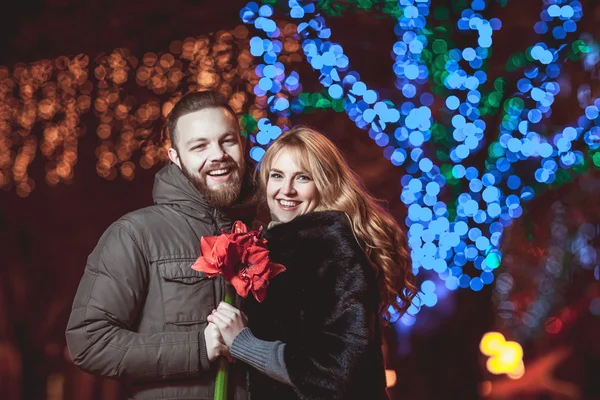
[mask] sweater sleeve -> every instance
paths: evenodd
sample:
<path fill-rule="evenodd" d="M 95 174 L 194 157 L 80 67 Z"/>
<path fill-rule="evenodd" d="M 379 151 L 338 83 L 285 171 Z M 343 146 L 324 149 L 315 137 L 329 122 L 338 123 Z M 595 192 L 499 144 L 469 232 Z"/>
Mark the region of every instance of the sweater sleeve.
<path fill-rule="evenodd" d="M 237 336 L 233 342 L 230 350 L 233 357 L 242 361 L 248 364 L 269 377 L 285 384 L 292 386 L 285 364 L 284 357 L 285 344 L 279 341 L 272 342 L 260 340 L 254 336 L 249 328 L 244 328 Z"/>

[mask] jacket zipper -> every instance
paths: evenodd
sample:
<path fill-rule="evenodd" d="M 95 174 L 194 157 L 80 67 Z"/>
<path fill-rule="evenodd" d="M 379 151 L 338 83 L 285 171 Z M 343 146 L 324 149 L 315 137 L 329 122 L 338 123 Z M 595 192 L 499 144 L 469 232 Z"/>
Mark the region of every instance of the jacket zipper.
<path fill-rule="evenodd" d="M 219 232 L 219 228 L 217 220 L 217 210 L 215 207 L 213 210 L 213 217 L 212 219 L 213 225 L 215 229 L 215 234 L 218 235 L 222 232 Z"/>
<path fill-rule="evenodd" d="M 219 231 L 219 227 L 217 217 L 217 209 L 213 207 L 213 217 L 212 219 L 213 225 L 215 229 L 216 235 L 222 234 Z M 221 295 L 219 301 L 220 302 L 225 300 L 225 298 L 226 284 L 224 279 L 220 279 Z M 218 306 L 218 303 L 215 305 Z"/>

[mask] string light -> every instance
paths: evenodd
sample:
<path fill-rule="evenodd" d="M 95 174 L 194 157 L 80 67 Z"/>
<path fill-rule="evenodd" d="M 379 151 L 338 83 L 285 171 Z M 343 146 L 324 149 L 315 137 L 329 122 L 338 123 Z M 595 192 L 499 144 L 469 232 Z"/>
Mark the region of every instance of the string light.
<path fill-rule="evenodd" d="M 39 150 L 46 163 L 46 182 L 50 185 L 72 182 L 78 157 L 78 140 L 86 133 L 85 125 L 81 123 L 82 116 L 91 111 L 97 119 L 96 135 L 98 139 L 96 172 L 105 179 L 115 179 L 118 175 L 127 180 L 134 179 L 137 164 L 145 169 L 167 160 L 168 140 L 160 144 L 156 139 L 172 106 L 185 92 L 212 89 L 218 90 L 230 99 L 231 106 L 240 114 L 261 109 L 260 100 L 254 101 L 245 93 L 258 82 L 254 69 L 247 28 L 241 25 L 229 31 L 220 31 L 214 34 L 172 42 L 167 53 L 145 53 L 140 59 L 121 48 L 97 57 L 91 63 L 88 56 L 83 54 L 73 57 L 62 56 L 29 64 L 16 64 L 11 72 L 7 67 L 0 67 L 0 188 L 7 190 L 14 188 L 18 195 L 26 198 L 36 186 L 27 171 Z M 35 125 L 41 125 L 41 135 L 32 134 Z M 140 97 L 149 99 L 142 103 Z"/>
<path fill-rule="evenodd" d="M 269 2 L 250 2 L 239 11 L 244 25 L 212 35 L 172 42 L 167 53 L 147 53 L 138 59 L 122 48 L 88 62 L 87 56 L 16 66 L 13 72 L 0 68 L 0 147 L 0 186 L 6 189 L 20 185 L 19 194 L 28 195 L 34 184 L 26 172 L 38 145 L 48 164 L 46 181 L 51 184 L 71 181 L 77 157 L 77 139 L 83 132 L 79 117 L 91 109 L 98 118 L 97 174 L 109 179 L 134 179 L 137 166 L 147 169 L 165 160 L 169 141 L 159 144 L 152 140 L 177 100 L 188 90 L 216 89 L 229 97 L 231 106 L 241 115 L 242 130 L 252 144 L 250 155 L 258 162 L 269 144 L 289 126 L 291 114 L 317 108 L 343 112 L 370 135 L 393 165 L 405 167 L 401 199 L 409 208 L 406 221 L 415 273 L 438 274 L 431 293 L 435 294 L 438 282 L 453 290 L 460 287 L 477 291 L 494 281 L 494 272 L 502 260 L 499 244 L 504 228 L 523 213 L 523 203 L 534 196 L 536 188 L 555 182 L 563 169 L 584 165 L 586 155 L 572 146 L 580 138 L 594 151 L 598 146 L 598 102 L 589 103 L 576 127 L 567 127 L 545 138 L 538 131 L 551 112 L 561 66 L 557 54 L 565 50 L 592 55 L 593 42 L 580 39 L 567 46 L 569 34 L 575 33 L 583 12 L 579 1 L 544 1 L 540 18 L 533 31 L 552 38 L 554 48 L 540 41 L 524 52 L 523 77 L 517 81 L 518 93 L 501 102 L 506 94 L 506 82 L 501 76 L 490 82 L 484 66 L 491 53 L 493 32 L 503 26 L 498 18 L 485 19 L 486 2 L 473 0 L 468 7 L 451 5 L 460 15 L 455 31 L 430 28 L 432 18 L 447 22 L 449 10 L 425 0 L 362 4 L 369 10 L 380 11 L 396 19 L 397 40 L 392 49 L 395 85 L 405 101 L 396 104 L 372 88 L 354 71 L 342 45 L 332 40 L 334 36 L 316 2 L 290 0 L 283 8 L 291 22 L 276 20 L 277 9 Z M 501 135 L 487 146 L 488 158 L 481 169 L 470 165 L 473 155 L 485 149 L 483 140 L 488 129 L 481 117 L 502 109 Z M 318 74 L 324 93 L 304 93 L 301 78 L 293 64 L 306 60 Z M 531 177 L 515 173 L 514 164 L 530 157 L 540 157 L 540 166 Z M 57 112 L 65 113 L 64 123 L 46 123 L 43 141 L 28 134 L 37 120 L 50 121 Z M 476 31 L 475 41 L 460 49 L 451 43 L 450 34 L 459 34 Z M 26 100 L 39 90 L 47 91 L 47 97 L 34 104 Z M 134 93 L 141 88 L 151 95 L 140 105 Z M 434 118 L 433 105 L 441 95 L 442 112 Z M 429 92 L 426 85 L 433 81 L 435 87 Z M 593 161 L 600 158 L 591 153 L 587 154 Z M 464 268 L 473 264 L 475 273 Z M 254 57 L 263 61 L 253 66 Z M 252 38 L 248 26 L 257 33 Z M 441 201 L 451 195 L 454 201 Z"/>

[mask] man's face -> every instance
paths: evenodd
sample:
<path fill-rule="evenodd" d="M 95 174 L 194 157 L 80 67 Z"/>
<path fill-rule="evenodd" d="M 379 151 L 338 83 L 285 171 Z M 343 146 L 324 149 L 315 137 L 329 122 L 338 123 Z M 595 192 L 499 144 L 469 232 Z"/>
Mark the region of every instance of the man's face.
<path fill-rule="evenodd" d="M 179 166 L 185 175 L 200 192 L 205 196 L 209 203 L 218 208 L 229 206 L 235 202 L 240 194 L 244 169 L 244 151 L 237 123 L 232 115 L 226 110 L 222 108 L 209 108 L 187 114 L 178 119 L 176 127 L 176 136 L 178 151 L 173 148 L 169 149 L 169 156 L 172 161 Z"/>

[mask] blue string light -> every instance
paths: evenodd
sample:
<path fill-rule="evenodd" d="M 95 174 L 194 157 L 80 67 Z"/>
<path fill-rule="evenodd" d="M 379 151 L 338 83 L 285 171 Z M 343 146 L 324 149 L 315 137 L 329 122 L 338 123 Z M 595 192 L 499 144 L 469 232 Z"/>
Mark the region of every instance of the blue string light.
<path fill-rule="evenodd" d="M 476 0 L 462 12 L 457 24 L 459 31 L 477 33 L 476 46 L 448 49 L 443 83 L 447 91 L 443 109 L 450 121 L 453 144 L 450 149 L 451 179 L 465 182 L 469 190 L 456 197 L 455 215 L 451 221 L 449 206 L 437 198 L 444 193 L 447 181 L 439 166 L 422 148 L 431 140 L 433 95 L 426 90 L 430 72 L 422 56 L 423 50 L 430 46 L 426 29 L 431 4 L 429 0 L 400 0 L 398 18 L 394 31 L 398 38 L 392 49 L 393 69 L 396 76 L 395 86 L 406 99 L 400 104 L 381 98 L 381 94 L 362 81 L 359 73 L 350 69 L 350 60 L 339 43 L 331 41 L 332 33 L 324 17 L 319 14 L 314 0 L 289 0 L 289 16 L 297 22 L 297 31 L 306 60 L 319 75 L 319 81 L 333 100 L 343 100 L 345 113 L 382 148 L 384 156 L 395 166 L 405 165 L 407 174 L 401 179 L 401 199 L 408 207 L 406 222 L 414 269 L 417 274 L 422 269 L 436 272 L 447 289 L 470 288 L 477 291 L 494 281 L 494 271 L 503 259 L 498 245 L 504 228 L 523 213 L 523 203 L 534 196 L 533 183 L 548 184 L 554 181 L 559 168 L 568 168 L 583 163 L 584 153 L 573 149 L 573 142 L 582 138 L 591 150 L 600 147 L 600 99 L 587 105 L 577 126 L 567 127 L 549 137 L 542 136 L 541 126 L 550 115 L 559 87 L 556 79 L 561 71 L 561 55 L 566 49 L 569 35 L 575 31 L 583 13 L 580 1 L 544 0 L 538 23 L 533 26 L 535 33 L 551 37 L 554 48 L 541 41 L 526 50 L 531 63 L 524 68 L 522 78 L 517 80 L 517 93 L 505 102 L 498 138 L 486 147 L 489 155 L 482 173 L 476 168 L 463 165 L 482 149 L 487 126 L 481 118 L 482 86 L 488 81 L 483 67 L 491 52 L 493 32 L 503 26 L 498 18 L 486 19 L 480 13 L 486 9 L 485 1 Z M 251 2 L 239 12 L 244 22 L 254 25 L 258 33 L 250 42 L 252 54 L 265 60 L 255 70 L 260 79 L 254 90 L 256 94 L 268 96 L 269 116 L 289 115 L 294 106 L 294 98 L 302 89 L 297 72 L 286 73 L 284 66 L 277 61 L 282 49 L 272 7 Z M 268 117 L 259 121 L 251 156 L 259 162 L 266 147 L 281 133 Z M 540 158 L 540 165 L 531 178 L 516 174 L 513 164 L 531 157 Z M 478 272 L 472 277 L 462 269 L 469 261 Z M 436 303 L 428 299 L 419 305 Z"/>

